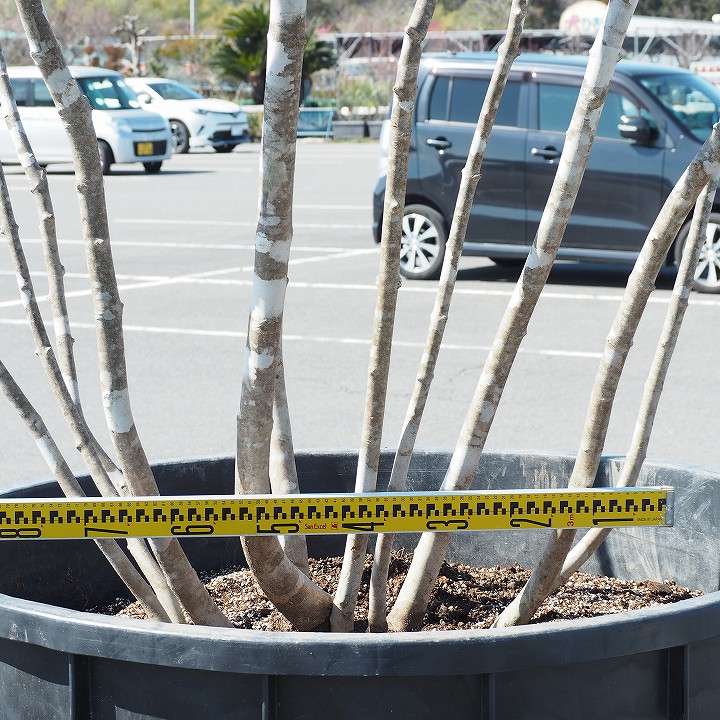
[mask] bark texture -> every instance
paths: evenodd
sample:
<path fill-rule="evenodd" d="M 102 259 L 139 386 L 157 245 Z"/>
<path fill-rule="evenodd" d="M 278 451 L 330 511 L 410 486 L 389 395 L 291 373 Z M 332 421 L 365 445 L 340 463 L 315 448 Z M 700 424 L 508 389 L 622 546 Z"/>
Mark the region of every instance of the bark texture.
<path fill-rule="evenodd" d="M 645 386 L 631 445 L 625 458 L 617 484 L 618 487 L 630 487 L 636 484 L 645 459 L 658 406 L 671 360 L 675 349 L 693 285 L 702 247 L 706 240 L 709 216 L 712 210 L 718 180 L 717 175 L 704 189 L 697 200 L 690 231 L 684 247 L 681 262 L 658 345 Z M 593 528 L 588 531 L 568 554 L 558 577 L 553 585 L 552 593 L 565 582 L 586 562 L 609 535 L 611 528 Z"/>
<path fill-rule="evenodd" d="M 567 133 L 556 176 L 532 247 L 491 348 L 475 392 L 443 484 L 443 490 L 463 490 L 470 487 L 476 474 L 482 451 L 513 363 L 557 253 L 584 174 L 597 125 L 626 30 L 638 0 L 611 0 L 604 26 L 599 33 L 593 46 L 576 108 Z M 448 533 L 426 534 L 421 537 L 405 583 L 387 620 L 391 630 L 405 630 L 415 628 L 422 620 L 432 587 L 446 552 L 450 537 Z"/>
<path fill-rule="evenodd" d="M 701 191 L 714 177 L 720 167 L 720 123 L 716 123 L 708 139 L 670 194 L 648 235 L 632 272 L 608 338 L 592 391 L 579 451 L 569 483 L 569 487 L 589 487 L 593 484 L 601 457 L 612 408 L 623 367 L 650 294 L 655 288 L 655 279 L 685 219 L 689 215 Z M 529 622 L 539 605 L 551 590 L 561 569 L 576 534 L 574 530 L 558 530 L 551 537 L 536 568 L 527 584 L 515 599 L 498 618 L 497 626 L 523 624 Z"/>
<path fill-rule="evenodd" d="M 458 268 L 476 189 L 479 180 L 484 154 L 512 65 L 519 54 L 519 45 L 529 0 L 512 0 L 507 34 L 498 51 L 498 58 L 473 136 L 467 162 L 462 172 L 460 187 L 444 257 L 442 270 L 431 318 L 425 346 L 395 457 L 388 487 L 389 492 L 402 492 L 406 490 L 408 472 L 421 422 L 434 374 L 449 314 Z M 387 630 L 386 608 L 387 598 L 387 579 L 394 538 L 394 534 L 379 534 L 376 541 L 371 578 L 368 617 L 370 632 L 381 632 Z"/>
<path fill-rule="evenodd" d="M 240 494 L 267 494 L 271 492 L 270 466 L 276 374 L 280 356 L 282 323 L 292 231 L 292 206 L 296 150 L 296 135 L 305 31 L 305 1 L 301 0 L 272 0 L 270 8 L 270 29 L 268 37 L 267 76 L 263 122 L 260 204 L 255 247 L 255 267 L 237 430 L 236 492 Z M 243 547 L 251 569 L 267 596 L 298 630 L 310 630 L 327 625 L 333 600 L 288 559 L 277 536 L 243 537 Z"/>
<path fill-rule="evenodd" d="M 365 409 L 355 487 L 356 492 L 370 492 L 375 490 L 377 481 L 397 297 L 401 283 L 399 267 L 410 139 L 417 87 L 418 68 L 424 40 L 438 0 L 417 0 L 405 33 L 398 65 L 397 80 L 393 90 L 393 102 L 390 121 L 391 129 L 381 242 L 380 270 L 377 281 L 377 297 L 369 366 Z M 368 544 L 367 535 L 348 535 L 342 568 L 332 610 L 331 627 L 334 632 L 352 630 L 355 606 Z"/>
<path fill-rule="evenodd" d="M 300 492 L 296 468 L 290 417 L 285 384 L 284 365 L 281 352 L 277 362 L 274 395 L 272 437 L 271 441 L 269 474 L 272 493 L 279 495 L 296 494 Z M 278 539 L 289 560 L 309 578 L 310 574 L 306 535 L 283 535 Z"/>
<path fill-rule="evenodd" d="M 68 497 L 85 497 L 85 494 L 63 457 L 45 424 L 2 362 L 0 362 L 0 387 L 7 398 L 15 408 L 44 458 L 64 494 Z M 155 595 L 152 589 L 128 559 L 115 540 L 95 540 L 96 544 L 124 583 L 142 605 L 150 618 L 162 621 L 169 621 L 169 617 Z"/>
<path fill-rule="evenodd" d="M 131 410 L 122 329 L 122 304 L 119 297 L 111 250 L 103 180 L 89 103 L 70 74 L 41 2 L 37 0 L 17 0 L 17 7 L 30 44 L 31 56 L 41 72 L 66 130 L 73 155 L 87 261 L 92 285 L 102 392 L 107 424 L 124 476 L 132 493 L 142 495 L 157 495 L 157 487 L 137 432 Z M 212 601 L 175 540 L 151 540 L 150 544 L 170 587 L 191 619 L 198 624 L 229 626 L 229 622 Z"/>

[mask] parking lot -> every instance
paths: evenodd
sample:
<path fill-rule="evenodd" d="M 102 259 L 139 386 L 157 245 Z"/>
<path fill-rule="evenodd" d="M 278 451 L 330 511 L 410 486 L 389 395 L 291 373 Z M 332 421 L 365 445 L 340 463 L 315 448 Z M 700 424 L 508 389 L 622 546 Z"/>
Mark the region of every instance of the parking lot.
<path fill-rule="evenodd" d="M 115 166 L 106 183 L 114 255 L 124 304 L 131 399 L 139 431 L 150 459 L 232 453 L 252 268 L 260 146 L 245 144 L 226 156 L 204 151 L 172 158 L 158 175 L 147 175 L 133 166 Z M 357 448 L 361 429 L 379 253 L 371 238 L 371 198 L 376 175 L 377 145 L 369 143 L 301 141 L 296 182 L 295 231 L 285 318 L 285 361 L 296 448 Z M 555 269 L 531 325 L 502 401 L 486 449 L 525 449 L 574 453 L 579 441 L 592 383 L 629 268 L 565 264 Z M 481 258 L 463 258 L 443 352 L 417 446 L 452 448 L 518 273 Z M 720 450 L 712 439 L 719 382 L 714 368 L 720 297 L 694 294 L 661 405 L 649 454 L 653 458 L 720 466 Z M 93 319 L 71 168 L 58 165 L 49 168 L 69 300 L 85 414 L 106 442 L 94 354 Z M 75 470 L 83 469 L 50 397 L 26 327 L 12 267 L 5 252 L 0 263 L 0 328 L 4 360 L 43 416 Z M 422 351 L 436 283 L 405 281 L 400 292 L 384 438 L 387 447 L 396 444 Z M 605 450 L 622 455 L 628 447 L 645 378 L 671 293 L 673 274 L 662 275 L 627 365 Z M 4 486 L 50 474 L 9 403 L 0 406 L 1 453 L 0 483 Z M 39 296 L 46 291 L 35 206 L 21 170 L 12 166 L 5 172 Z"/>

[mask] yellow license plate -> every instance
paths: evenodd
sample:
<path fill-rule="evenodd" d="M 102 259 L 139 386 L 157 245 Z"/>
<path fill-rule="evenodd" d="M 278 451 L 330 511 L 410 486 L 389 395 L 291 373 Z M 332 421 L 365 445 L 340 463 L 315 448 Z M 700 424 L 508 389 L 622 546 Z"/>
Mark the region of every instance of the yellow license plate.
<path fill-rule="evenodd" d="M 154 150 L 152 142 L 141 142 L 137 144 L 137 156 L 145 156 L 152 155 Z"/>

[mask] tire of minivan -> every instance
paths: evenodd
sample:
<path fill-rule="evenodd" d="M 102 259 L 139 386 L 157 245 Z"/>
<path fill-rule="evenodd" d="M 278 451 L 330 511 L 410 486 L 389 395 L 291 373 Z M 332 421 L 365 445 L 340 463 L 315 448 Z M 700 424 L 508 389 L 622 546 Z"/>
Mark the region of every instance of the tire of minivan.
<path fill-rule="evenodd" d="M 109 145 L 103 140 L 98 141 L 98 146 L 102 171 L 102 175 L 108 175 L 110 172 L 110 168 L 114 160 L 112 151 Z"/>
<path fill-rule="evenodd" d="M 144 168 L 146 173 L 153 174 L 159 173 L 163 164 L 162 161 L 155 161 L 153 162 L 149 162 L 143 163 Z"/>
<path fill-rule="evenodd" d="M 405 207 L 402 228 L 400 267 L 401 276 L 411 279 L 436 279 L 440 276 L 447 238 L 447 233 L 442 216 L 432 208 L 418 204 L 412 204 Z"/>
<path fill-rule="evenodd" d="M 700 254 L 700 259 L 697 267 L 694 288 L 699 292 L 720 294 L 720 213 L 712 212 L 709 217 L 706 238 Z M 691 223 L 689 220 L 680 231 L 674 245 L 674 264 L 679 268 L 682 256 L 683 249 L 689 234 Z"/>

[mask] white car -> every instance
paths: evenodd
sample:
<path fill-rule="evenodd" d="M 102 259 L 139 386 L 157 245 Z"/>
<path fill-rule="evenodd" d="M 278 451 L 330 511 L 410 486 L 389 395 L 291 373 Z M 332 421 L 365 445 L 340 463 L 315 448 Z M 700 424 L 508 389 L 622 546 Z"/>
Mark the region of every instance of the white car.
<path fill-rule="evenodd" d="M 142 106 L 148 108 L 168 119 L 173 133 L 173 148 L 175 153 L 187 153 L 191 147 L 212 146 L 216 152 L 231 152 L 238 144 L 250 141 L 247 116 L 240 105 L 224 100 L 206 98 L 182 83 L 169 79 L 154 77 L 126 78 L 127 84 L 134 90 Z"/>
<path fill-rule="evenodd" d="M 107 69 L 81 66 L 70 66 L 69 70 L 92 105 L 92 120 L 97 138 L 103 173 L 108 174 L 113 163 L 142 163 L 147 173 L 159 173 L 163 162 L 172 156 L 172 138 L 167 119 L 139 107 L 134 92 L 127 87 L 119 73 Z M 8 67 L 8 73 L 20 116 L 38 162 L 42 165 L 72 162 L 72 153 L 62 121 L 55 107 L 50 93 L 37 66 Z M 0 162 L 10 164 L 19 163 L 11 136 L 4 123 L 0 123 Z"/>

